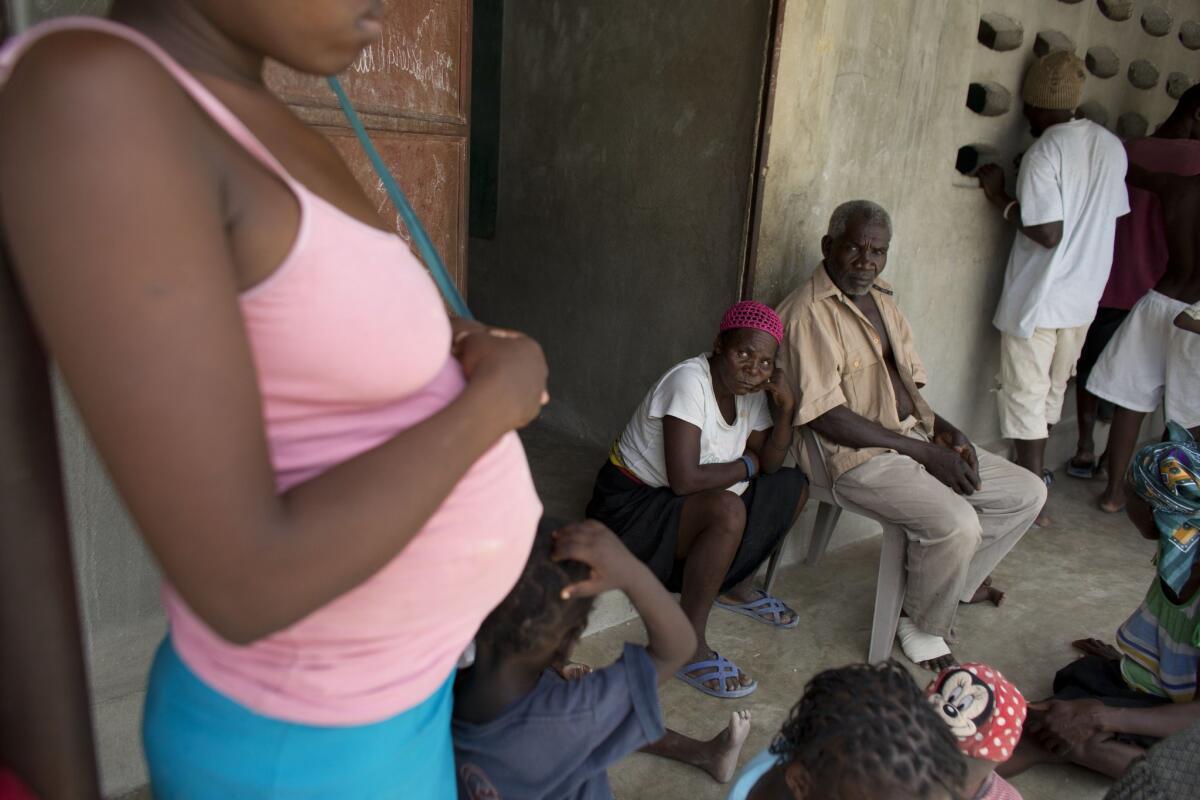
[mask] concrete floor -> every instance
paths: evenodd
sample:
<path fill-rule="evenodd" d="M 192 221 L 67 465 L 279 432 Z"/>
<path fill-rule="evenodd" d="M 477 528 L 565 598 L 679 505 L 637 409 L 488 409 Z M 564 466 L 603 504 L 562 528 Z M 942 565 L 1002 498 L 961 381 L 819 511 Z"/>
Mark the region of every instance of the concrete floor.
<path fill-rule="evenodd" d="M 1116 628 L 1140 601 L 1155 571 L 1150 562 L 1154 547 L 1140 538 L 1122 516 L 1102 514 L 1092 501 L 1101 486 L 1068 478 L 1060 473 L 1049 500 L 1053 526 L 1032 530 L 994 574 L 997 584 L 1009 592 L 1004 607 L 964 606 L 959 617 L 960 641 L 954 650 L 961 660 L 981 660 L 999 668 L 1032 700 L 1048 695 L 1054 672 L 1074 657 L 1068 642 L 1087 635 L 1112 640 Z M 878 537 L 840 547 L 837 534 L 820 567 L 787 566 L 777 574 L 776 593 L 801 613 L 798 628 L 782 632 L 726 612 L 714 610 L 709 629 L 710 642 L 760 681 L 757 693 L 738 701 L 709 698 L 673 679 L 659 693 L 668 726 L 695 737 L 712 737 L 727 723 L 731 710 L 748 707 L 755 717 L 752 732 L 741 757 L 743 762 L 766 746 L 809 678 L 819 670 L 865 659 L 879 547 Z M 600 448 L 535 429 L 524 436 L 548 513 L 568 517 L 579 515 L 604 452 Z M 636 753 L 609 771 L 619 800 L 724 798 L 726 791 L 698 769 Z M 1099 800 L 1106 792 L 1107 780 L 1075 767 L 1042 766 L 1012 780 L 1027 800 Z M 641 624 L 635 620 L 607 626 L 582 640 L 576 659 L 601 666 L 617 656 L 624 641 L 645 641 Z M 913 674 L 922 685 L 932 676 L 914 667 Z M 604 604 L 611 623 L 613 602 Z"/>

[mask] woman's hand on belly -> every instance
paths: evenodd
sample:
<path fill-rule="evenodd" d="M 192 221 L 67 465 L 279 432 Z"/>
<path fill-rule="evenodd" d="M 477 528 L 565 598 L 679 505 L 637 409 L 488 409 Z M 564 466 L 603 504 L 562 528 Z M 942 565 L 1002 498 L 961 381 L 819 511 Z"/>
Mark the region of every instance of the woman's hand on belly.
<path fill-rule="evenodd" d="M 519 332 L 460 321 L 455 327 L 453 353 L 460 363 L 468 383 L 468 390 L 482 391 L 490 400 L 492 411 L 502 430 L 519 429 L 532 422 L 549 399 L 546 389 L 548 369 L 542 349 L 535 340 Z"/>

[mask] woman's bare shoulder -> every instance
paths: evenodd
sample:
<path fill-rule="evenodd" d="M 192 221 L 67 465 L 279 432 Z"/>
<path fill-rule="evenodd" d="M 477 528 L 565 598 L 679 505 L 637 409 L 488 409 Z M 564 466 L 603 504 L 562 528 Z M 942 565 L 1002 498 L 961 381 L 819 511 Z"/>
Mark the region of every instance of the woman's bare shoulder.
<path fill-rule="evenodd" d="M 20 125 L 29 122 L 52 123 L 56 120 L 87 122 L 83 115 L 106 109 L 121 115 L 132 124 L 143 124 L 154 117 L 169 120 L 173 112 L 186 113 L 189 101 L 179 85 L 150 53 L 133 42 L 102 31 L 79 29 L 51 33 L 31 44 L 15 66 L 7 82 L 0 91 L 0 126 Z"/>

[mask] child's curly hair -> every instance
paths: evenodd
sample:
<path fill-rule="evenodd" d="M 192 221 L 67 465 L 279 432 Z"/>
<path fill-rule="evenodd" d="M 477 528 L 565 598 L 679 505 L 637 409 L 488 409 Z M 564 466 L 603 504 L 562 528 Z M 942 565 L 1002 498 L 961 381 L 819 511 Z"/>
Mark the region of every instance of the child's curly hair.
<path fill-rule="evenodd" d="M 564 525 L 561 521 L 544 518 L 539 523 L 533 547 L 523 573 L 512 590 L 484 621 L 477 636 L 477 644 L 499 655 L 515 655 L 548 648 L 554 643 L 565 644 L 581 633 L 593 604 L 593 597 L 562 600 L 561 593 L 564 587 L 589 577 L 590 567 L 578 561 L 552 561 L 551 556 L 554 546 L 553 533 Z"/>
<path fill-rule="evenodd" d="M 948 727 L 941 721 L 907 671 L 893 660 L 879 665 L 858 664 L 824 671 L 813 677 L 769 748 L 785 764 L 795 761 L 804 765 L 815 781 L 832 789 L 846 781 L 887 786 L 914 800 L 930 799 L 939 786 L 957 798 L 966 776 L 966 764 Z"/>

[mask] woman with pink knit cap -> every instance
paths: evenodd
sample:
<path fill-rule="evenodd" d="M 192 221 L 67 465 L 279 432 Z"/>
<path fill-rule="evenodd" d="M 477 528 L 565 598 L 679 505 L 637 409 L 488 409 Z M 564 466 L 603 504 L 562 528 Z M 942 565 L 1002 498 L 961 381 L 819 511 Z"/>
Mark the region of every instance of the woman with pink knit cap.
<path fill-rule="evenodd" d="M 706 694 L 722 698 L 744 697 L 757 689 L 757 683 L 708 644 L 705 631 L 712 604 L 779 628 L 794 628 L 799 617 L 780 600 L 750 586 L 751 579 L 787 533 L 807 499 L 806 478 L 797 468 L 781 468 L 791 443 L 795 397 L 774 360 L 783 335 L 782 321 L 771 308 L 751 300 L 733 304 L 722 319 L 712 352 L 690 358 L 672 367 L 654 384 L 611 450 L 598 475 L 587 515 L 606 523 L 670 590 L 680 592 L 682 608 L 695 629 L 699 646 L 692 660 L 676 676 Z"/>

